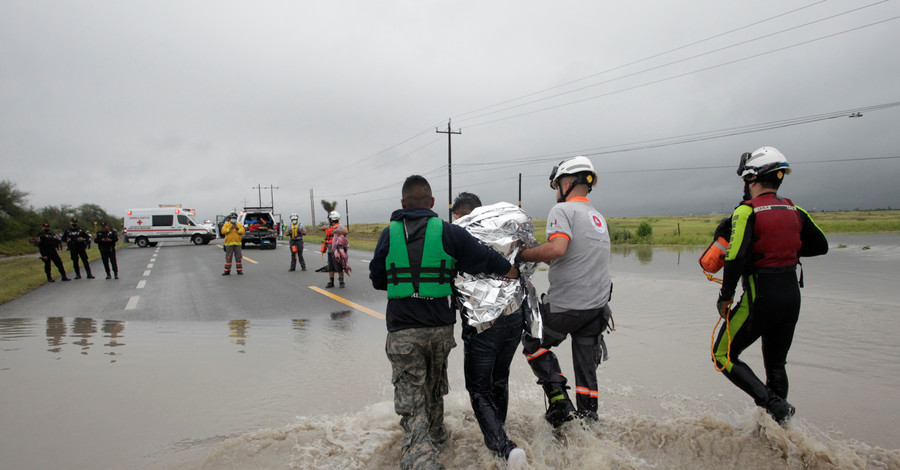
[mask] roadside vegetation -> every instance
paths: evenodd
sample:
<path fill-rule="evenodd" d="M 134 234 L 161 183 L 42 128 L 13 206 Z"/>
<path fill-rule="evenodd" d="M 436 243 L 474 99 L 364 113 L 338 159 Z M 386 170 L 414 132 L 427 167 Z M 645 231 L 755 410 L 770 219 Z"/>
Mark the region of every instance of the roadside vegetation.
<path fill-rule="evenodd" d="M 700 246 L 709 244 L 716 227 L 727 214 L 708 215 L 613 218 L 607 220 L 612 241 L 617 244 L 654 245 L 696 245 Z M 871 211 L 819 212 L 810 214 L 814 220 L 825 233 L 872 232 L 883 232 L 900 231 L 900 210 L 873 210 Z M 348 239 L 352 248 L 372 251 L 382 230 L 387 227 L 388 223 L 351 224 Z M 546 219 L 535 219 L 535 238 L 540 242 L 546 241 Z M 313 234 L 304 238 L 308 244 L 320 244 L 324 238 L 320 235 Z"/>

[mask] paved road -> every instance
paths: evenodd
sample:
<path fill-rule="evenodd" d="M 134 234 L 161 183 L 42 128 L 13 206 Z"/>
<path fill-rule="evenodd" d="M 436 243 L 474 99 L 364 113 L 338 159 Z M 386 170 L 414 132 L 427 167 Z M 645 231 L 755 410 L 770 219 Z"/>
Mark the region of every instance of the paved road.
<path fill-rule="evenodd" d="M 91 264 L 97 279 L 84 279 L 48 284 L 20 298 L 0 306 L 0 317 L 15 318 L 50 317 L 86 317 L 98 319 L 146 321 L 208 321 L 240 318 L 265 319 L 295 318 L 298 312 L 327 312 L 345 311 L 352 308 L 381 320 L 386 302 L 384 292 L 374 291 L 368 279 L 368 262 L 371 252 L 351 250 L 349 259 L 354 273 L 347 278 L 347 287 L 324 290 L 328 274 L 314 271 L 324 265 L 316 245 L 307 244 L 305 254 L 309 271 L 288 272 L 290 257 L 287 244 L 281 242 L 275 250 L 260 250 L 254 247 L 244 248 L 244 276 L 221 276 L 225 259 L 220 240 L 209 245 L 194 246 L 188 243 L 176 242 L 161 243 L 157 247 L 139 248 L 132 245 L 118 251 L 120 280 L 106 280 L 102 265 L 99 260 Z"/>

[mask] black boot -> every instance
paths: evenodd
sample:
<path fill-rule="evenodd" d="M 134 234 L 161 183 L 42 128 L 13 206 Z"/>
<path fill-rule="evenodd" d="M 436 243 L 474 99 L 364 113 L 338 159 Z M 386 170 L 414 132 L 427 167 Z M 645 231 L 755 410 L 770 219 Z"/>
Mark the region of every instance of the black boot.
<path fill-rule="evenodd" d="M 114 272 L 114 279 L 119 279 L 118 274 L 117 272 Z"/>
<path fill-rule="evenodd" d="M 52 277 L 48 275 L 47 278 L 47 282 L 55 282 L 53 278 Z"/>
<path fill-rule="evenodd" d="M 333 279 L 332 279 L 326 284 L 326 288 L 334 288 L 335 284 Z"/>
<path fill-rule="evenodd" d="M 568 396 L 565 385 L 557 383 L 548 383 L 543 385 L 544 390 L 549 402 L 549 406 L 544 418 L 555 428 L 557 428 L 567 421 L 571 421 L 575 416 L 576 411 L 574 406 Z"/>
<path fill-rule="evenodd" d="M 784 424 L 790 417 L 794 415 L 796 410 L 795 407 L 782 398 L 773 394 L 772 398 L 762 405 L 774 420 L 780 424 Z"/>

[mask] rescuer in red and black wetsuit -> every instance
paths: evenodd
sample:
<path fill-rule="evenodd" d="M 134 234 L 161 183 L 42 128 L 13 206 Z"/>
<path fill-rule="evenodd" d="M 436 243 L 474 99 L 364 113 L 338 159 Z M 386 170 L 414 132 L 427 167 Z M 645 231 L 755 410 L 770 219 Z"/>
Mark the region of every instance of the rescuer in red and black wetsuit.
<path fill-rule="evenodd" d="M 731 236 L 725 262 L 723 283 L 717 303 L 717 313 L 731 321 L 722 326 L 713 347 L 713 359 L 728 379 L 749 395 L 777 421 L 781 424 L 794 414 L 795 408 L 787 402 L 788 380 L 785 366 L 800 308 L 802 272 L 798 283 L 797 268 L 800 256 L 814 256 L 828 253 L 826 236 L 815 224 L 807 212 L 790 201 L 777 195 L 783 176 L 792 172 L 786 159 L 776 148 L 764 147 L 742 156 L 738 172 L 745 182 L 745 200 L 733 211 Z M 762 337 L 762 352 L 766 374 L 765 385 L 739 357 L 742 351 Z M 738 279 L 742 280 L 743 293 L 737 307 L 731 308 Z"/>

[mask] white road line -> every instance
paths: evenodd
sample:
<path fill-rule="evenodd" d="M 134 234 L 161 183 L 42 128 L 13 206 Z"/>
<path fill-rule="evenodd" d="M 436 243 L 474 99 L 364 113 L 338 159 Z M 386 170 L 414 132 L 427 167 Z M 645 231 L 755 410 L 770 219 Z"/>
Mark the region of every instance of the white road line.
<path fill-rule="evenodd" d="M 146 280 L 140 280 L 137 285 L 136 287 L 137 289 L 141 289 L 145 287 L 146 283 Z"/>
<path fill-rule="evenodd" d="M 143 274 L 144 277 L 149 276 L 151 272 L 150 270 L 146 270 Z"/>
<path fill-rule="evenodd" d="M 147 265 L 147 269 L 151 269 L 154 265 L 154 263 L 150 263 Z"/>
<path fill-rule="evenodd" d="M 125 310 L 132 310 L 136 308 L 140 296 L 132 296 L 125 307 Z"/>

